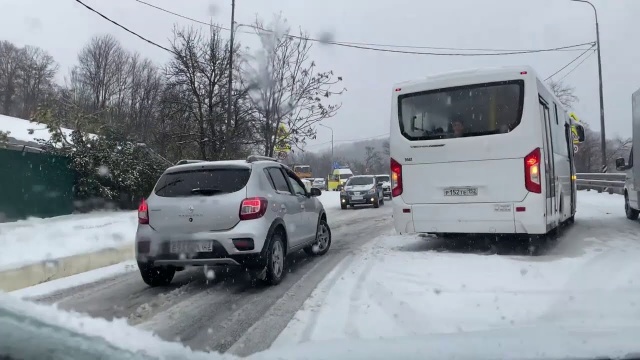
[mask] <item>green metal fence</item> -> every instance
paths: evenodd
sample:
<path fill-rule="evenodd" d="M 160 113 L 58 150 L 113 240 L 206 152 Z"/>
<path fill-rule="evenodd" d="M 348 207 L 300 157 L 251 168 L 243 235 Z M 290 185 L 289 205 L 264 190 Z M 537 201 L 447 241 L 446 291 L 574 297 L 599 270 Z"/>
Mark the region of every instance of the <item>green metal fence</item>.
<path fill-rule="evenodd" d="M 49 217 L 73 213 L 74 208 L 73 200 L 73 189 L 75 177 L 75 173 L 68 168 L 69 161 L 66 157 L 55 156 L 38 152 L 31 152 L 4 148 L 0 148 L 0 221 L 8 221 L 26 218 L 30 216 L 41 217 Z"/>

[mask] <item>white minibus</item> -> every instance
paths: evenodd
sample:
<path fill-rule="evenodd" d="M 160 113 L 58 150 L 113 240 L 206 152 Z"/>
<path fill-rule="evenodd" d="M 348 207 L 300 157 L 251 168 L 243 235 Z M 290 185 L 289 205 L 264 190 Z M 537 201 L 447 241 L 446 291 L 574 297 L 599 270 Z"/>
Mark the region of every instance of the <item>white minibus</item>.
<path fill-rule="evenodd" d="M 576 211 L 576 191 L 572 126 L 578 135 L 578 141 L 584 140 L 584 129 L 570 118 L 559 101 L 530 66 L 487 68 L 430 76 L 420 80 L 396 84 L 393 89 L 390 129 L 390 146 L 394 224 L 398 233 L 467 234 L 518 234 L 545 235 L 565 222 L 572 222 Z"/>

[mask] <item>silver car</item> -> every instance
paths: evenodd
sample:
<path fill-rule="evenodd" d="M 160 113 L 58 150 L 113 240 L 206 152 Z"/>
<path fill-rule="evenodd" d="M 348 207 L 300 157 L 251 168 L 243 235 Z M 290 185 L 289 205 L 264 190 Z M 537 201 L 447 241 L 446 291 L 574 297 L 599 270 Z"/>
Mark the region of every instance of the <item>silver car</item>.
<path fill-rule="evenodd" d="M 247 160 L 206 162 L 198 161 L 183 161 L 165 171 L 158 181 L 151 195 L 141 203 L 138 213 L 139 223 L 136 235 L 136 257 L 143 280 L 150 286 L 168 285 L 176 272 L 187 266 L 213 266 L 222 265 L 241 266 L 258 270 L 262 279 L 271 284 L 278 284 L 285 274 L 286 256 L 300 249 L 313 256 L 324 255 L 331 245 L 331 233 L 323 205 L 316 197 L 322 193 L 318 188 L 305 189 L 303 182 L 289 168 L 273 159 L 251 155 Z"/>

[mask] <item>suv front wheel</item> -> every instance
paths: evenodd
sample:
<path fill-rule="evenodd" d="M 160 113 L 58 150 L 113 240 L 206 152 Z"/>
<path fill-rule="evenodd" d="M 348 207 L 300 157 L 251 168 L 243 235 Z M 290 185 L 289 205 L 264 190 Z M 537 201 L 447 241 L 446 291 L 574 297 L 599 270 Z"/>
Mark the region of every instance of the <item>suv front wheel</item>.
<path fill-rule="evenodd" d="M 312 245 L 304 248 L 305 253 L 311 256 L 319 256 L 323 255 L 327 253 L 331 245 L 332 236 L 331 231 L 327 222 L 323 219 L 321 219 L 318 225 L 316 236 L 316 242 Z"/>

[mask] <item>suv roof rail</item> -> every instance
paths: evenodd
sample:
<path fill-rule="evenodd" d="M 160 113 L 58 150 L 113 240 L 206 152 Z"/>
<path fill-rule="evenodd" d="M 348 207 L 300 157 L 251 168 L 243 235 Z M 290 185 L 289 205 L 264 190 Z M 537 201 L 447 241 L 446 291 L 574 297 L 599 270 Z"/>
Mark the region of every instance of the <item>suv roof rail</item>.
<path fill-rule="evenodd" d="M 273 161 L 278 162 L 278 160 L 274 158 L 265 156 L 255 155 L 252 155 L 248 156 L 246 161 L 249 163 L 251 163 L 257 161 Z"/>
<path fill-rule="evenodd" d="M 204 160 L 192 160 L 184 159 L 177 162 L 176 165 L 182 165 L 186 164 L 195 163 L 204 162 Z"/>

